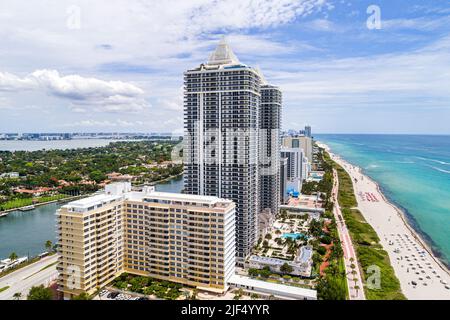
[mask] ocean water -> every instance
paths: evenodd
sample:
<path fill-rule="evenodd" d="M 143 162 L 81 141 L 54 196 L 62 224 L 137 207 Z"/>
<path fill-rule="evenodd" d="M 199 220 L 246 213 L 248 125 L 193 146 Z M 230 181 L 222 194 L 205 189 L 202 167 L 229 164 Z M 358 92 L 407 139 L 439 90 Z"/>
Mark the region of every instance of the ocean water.
<path fill-rule="evenodd" d="M 118 140 L 94 139 L 75 139 L 73 140 L 61 140 L 43 141 L 13 140 L 0 140 L 0 151 L 36 151 L 45 149 L 49 150 L 62 149 L 60 150 L 69 149 L 87 148 L 96 147 L 101 147 L 106 146 L 111 143 Z"/>
<path fill-rule="evenodd" d="M 404 210 L 411 226 L 419 232 L 435 253 L 446 265 L 450 267 L 450 136 L 414 135 L 315 135 L 316 140 L 326 143 L 332 151 L 351 163 L 362 168 L 364 172 L 379 184 L 383 192 L 388 199 L 399 207 Z"/>

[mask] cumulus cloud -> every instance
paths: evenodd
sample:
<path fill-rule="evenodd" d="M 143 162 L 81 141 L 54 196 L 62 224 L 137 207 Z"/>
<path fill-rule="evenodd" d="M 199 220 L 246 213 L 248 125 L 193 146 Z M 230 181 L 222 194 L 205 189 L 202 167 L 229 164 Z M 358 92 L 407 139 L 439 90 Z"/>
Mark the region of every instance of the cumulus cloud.
<path fill-rule="evenodd" d="M 441 28 L 446 27 L 450 24 L 450 16 L 444 16 L 437 18 L 423 17 L 407 19 L 391 19 L 382 21 L 382 28 L 389 30 L 408 30 L 433 31 Z"/>
<path fill-rule="evenodd" d="M 191 19 L 193 23 L 188 26 L 196 31 L 208 31 L 215 30 L 219 28 L 228 29 L 233 29 L 259 27 L 266 28 L 288 23 L 298 17 L 309 15 L 316 11 L 321 9 L 325 4 L 326 0 L 287 0 L 283 1 L 275 0 L 225 0 L 221 1 L 207 1 L 200 5 L 191 9 L 192 11 Z"/>
<path fill-rule="evenodd" d="M 0 91 L 13 91 L 31 89 L 37 86 L 36 85 L 36 84 L 32 79 L 28 78 L 21 78 L 17 76 L 10 73 L 4 72 L 0 72 Z"/>
<path fill-rule="evenodd" d="M 130 83 L 119 81 L 106 81 L 93 78 L 87 78 L 77 75 L 61 76 L 57 70 L 38 70 L 22 78 L 12 74 L 0 72 L 0 91 L 41 90 L 50 95 L 70 101 L 72 109 L 77 112 L 82 112 L 90 109 L 95 111 L 118 112 L 132 112 L 144 110 L 148 105 L 144 97 L 144 91 L 140 88 Z"/>

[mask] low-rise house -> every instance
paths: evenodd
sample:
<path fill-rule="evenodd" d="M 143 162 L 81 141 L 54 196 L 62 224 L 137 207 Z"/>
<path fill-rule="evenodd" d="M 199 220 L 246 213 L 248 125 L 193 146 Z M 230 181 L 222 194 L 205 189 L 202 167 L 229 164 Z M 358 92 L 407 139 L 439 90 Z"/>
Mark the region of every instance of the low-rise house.
<path fill-rule="evenodd" d="M 114 182 L 131 182 L 134 178 L 134 176 L 126 174 L 124 175 L 120 175 L 109 178 Z"/>
<path fill-rule="evenodd" d="M 259 214 L 258 219 L 258 226 L 259 236 L 260 238 L 264 238 L 269 231 L 270 233 L 270 231 L 275 219 L 275 215 L 271 213 L 270 209 L 265 209 Z"/>
<path fill-rule="evenodd" d="M 0 272 L 2 272 L 12 268 L 28 260 L 28 258 L 26 257 L 22 257 L 14 260 L 9 259 L 0 260 Z"/>
<path fill-rule="evenodd" d="M 50 192 L 54 190 L 53 188 L 45 187 L 40 187 L 42 188 L 33 189 L 29 189 L 19 188 L 14 190 L 14 192 L 22 194 L 27 194 L 32 196 L 37 197 Z"/>
<path fill-rule="evenodd" d="M 248 260 L 247 265 L 248 268 L 252 268 L 261 269 L 265 267 L 269 267 L 272 272 L 279 273 L 283 273 L 280 268 L 285 264 L 289 265 L 293 269 L 289 274 L 297 276 L 307 277 L 311 277 L 312 266 L 313 262 L 312 261 L 313 250 L 311 246 L 304 246 L 299 249 L 299 253 L 293 261 L 291 261 L 275 258 L 258 256 L 256 255 L 251 256 Z"/>
<path fill-rule="evenodd" d="M 17 172 L 7 172 L 9 173 L 4 173 L 0 174 L 0 178 L 5 178 L 16 179 L 20 177 L 20 174 Z"/>

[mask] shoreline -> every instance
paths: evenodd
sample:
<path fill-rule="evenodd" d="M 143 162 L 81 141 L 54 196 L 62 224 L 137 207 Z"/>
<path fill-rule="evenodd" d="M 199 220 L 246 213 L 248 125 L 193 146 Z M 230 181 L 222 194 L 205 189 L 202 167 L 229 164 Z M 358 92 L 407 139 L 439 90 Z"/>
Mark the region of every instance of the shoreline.
<path fill-rule="evenodd" d="M 54 203 L 62 202 L 67 202 L 74 199 L 85 197 L 91 195 L 89 194 L 87 195 L 82 195 L 69 197 L 63 198 L 57 200 L 53 200 L 45 202 L 33 204 L 33 205 L 35 208 L 46 205 Z M 24 207 L 19 207 L 11 209 L 6 210 L 4 211 L 0 211 L 0 217 L 5 217 L 10 213 L 16 211 L 20 211 L 20 209 L 28 207 L 29 206 L 22 206 Z M 21 211 L 24 212 L 28 212 L 26 211 Z"/>
<path fill-rule="evenodd" d="M 450 299 L 450 292 L 441 281 L 450 282 L 450 272 L 445 262 L 441 260 L 420 233 L 410 224 L 407 213 L 389 200 L 378 183 L 366 174 L 361 167 L 354 165 L 339 155 L 335 153 L 324 143 L 318 142 L 319 146 L 325 148 L 335 162 L 342 166 L 351 178 L 355 196 L 360 210 L 367 223 L 371 225 L 380 239 L 380 243 L 389 256 L 391 266 L 393 267 L 396 275 L 400 282 L 402 291 L 408 299 Z M 358 193 L 371 192 L 380 198 L 378 202 L 364 201 Z M 425 272 L 426 268 L 434 271 L 429 277 Z M 403 246 L 401 250 L 397 247 L 394 251 L 394 246 Z M 425 263 L 425 256 L 431 261 Z M 417 252 L 409 253 L 414 248 Z M 413 281 L 418 285 L 412 285 Z M 426 251 L 426 255 L 421 254 Z M 418 254 L 417 258 L 414 253 Z"/>
<path fill-rule="evenodd" d="M 36 209 L 37 207 L 60 202 L 62 203 L 77 199 L 91 196 L 94 193 L 89 193 L 91 194 L 87 194 L 75 196 L 70 196 L 65 198 L 61 198 L 61 199 L 38 203 L 33 204 L 33 205 Z M 183 173 L 181 173 L 176 175 L 170 176 L 166 178 L 154 181 L 148 184 L 154 185 L 167 183 L 174 179 L 176 179 L 183 176 Z M 5 217 L 10 213 L 16 211 L 20 211 L 20 209 L 28 207 L 29 206 L 22 206 L 24 207 L 19 207 L 2 211 L 0 211 L 0 219 L 1 217 Z M 144 184 L 140 184 L 142 185 L 137 185 L 139 186 L 146 185 Z M 28 211 L 24 211 L 22 212 L 26 212 Z"/>
<path fill-rule="evenodd" d="M 405 225 L 410 231 L 414 237 L 424 248 L 428 253 L 433 260 L 440 266 L 442 270 L 450 276 L 450 270 L 442 260 L 438 257 L 436 253 L 423 237 L 421 234 L 421 231 L 416 230 L 413 226 L 411 226 L 408 220 L 408 214 L 390 201 L 387 197 L 382 191 L 379 183 L 375 181 L 367 175 L 363 173 L 363 171 L 360 167 L 356 166 L 367 179 L 372 181 L 376 186 L 378 190 L 384 201 L 394 209 L 402 220 Z"/>

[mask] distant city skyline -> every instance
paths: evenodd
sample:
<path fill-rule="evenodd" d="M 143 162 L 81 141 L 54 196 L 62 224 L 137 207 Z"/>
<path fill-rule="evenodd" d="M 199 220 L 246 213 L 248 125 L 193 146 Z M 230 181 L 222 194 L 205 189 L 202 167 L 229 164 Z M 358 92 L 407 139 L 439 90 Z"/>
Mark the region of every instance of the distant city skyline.
<path fill-rule="evenodd" d="M 102 0 L 91 2 L 79 0 L 51 2 L 40 0 L 31 5 L 25 1 L 4 0 L 0 4 L 0 132 L 149 132 L 168 132 L 183 135 L 183 71 L 198 65 L 212 52 L 219 39 L 225 36 L 242 62 L 262 68 L 269 83 L 277 83 L 283 92 L 284 102 L 282 130 L 300 130 L 307 124 L 312 126 L 313 134 L 340 133 L 450 134 L 448 123 L 450 116 L 450 9 L 446 1 L 405 1 L 295 0 L 282 2 L 266 0 L 252 1 L 181 1 L 177 4 L 120 0 L 113 3 Z"/>

